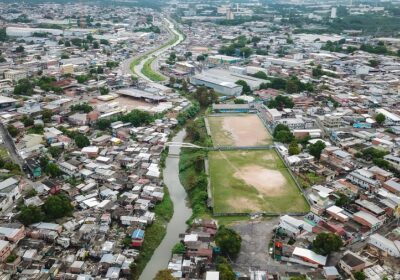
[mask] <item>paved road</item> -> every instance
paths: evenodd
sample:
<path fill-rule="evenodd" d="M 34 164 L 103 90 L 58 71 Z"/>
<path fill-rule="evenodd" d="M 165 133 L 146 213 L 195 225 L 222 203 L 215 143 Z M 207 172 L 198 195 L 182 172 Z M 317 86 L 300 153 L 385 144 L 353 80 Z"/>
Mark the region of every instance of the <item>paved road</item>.
<path fill-rule="evenodd" d="M 169 154 L 166 160 L 166 166 L 163 172 L 164 183 L 168 188 L 174 207 L 174 213 L 167 227 L 166 235 L 161 243 L 154 253 L 151 259 L 146 266 L 139 279 L 140 280 L 148 280 L 153 279 L 158 271 L 166 268 L 170 259 L 173 246 L 179 242 L 179 234 L 185 232 L 187 227 L 186 222 L 190 217 L 193 211 L 187 206 L 186 200 L 187 196 L 186 191 L 180 182 L 179 175 L 179 161 L 180 147 L 169 147 Z M 182 130 L 174 137 L 172 141 L 177 142 L 182 142 L 186 132 Z"/>
<path fill-rule="evenodd" d="M 137 65 L 134 67 L 134 71 L 139 77 L 139 78 L 143 79 L 147 81 L 152 81 L 148 77 L 143 74 L 142 71 L 143 67 L 146 62 L 154 57 L 158 57 L 170 49 L 181 43 L 184 39 L 184 38 L 183 34 L 182 34 L 176 30 L 174 23 L 167 19 L 167 18 L 163 18 L 164 22 L 166 23 L 166 27 L 171 34 L 176 35 L 178 36 L 178 40 L 173 43 L 153 52 L 149 52 L 151 53 Z"/>

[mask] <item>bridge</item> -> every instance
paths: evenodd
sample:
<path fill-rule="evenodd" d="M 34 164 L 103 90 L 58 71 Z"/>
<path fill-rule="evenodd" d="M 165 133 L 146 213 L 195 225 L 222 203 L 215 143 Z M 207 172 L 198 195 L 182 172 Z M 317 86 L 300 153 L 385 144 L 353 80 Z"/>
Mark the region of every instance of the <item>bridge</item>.
<path fill-rule="evenodd" d="M 220 151 L 241 150 L 269 150 L 274 148 L 275 147 L 273 144 L 269 145 L 255 146 L 224 146 L 208 147 L 204 147 L 196 145 L 191 143 L 179 142 L 166 142 L 164 146 L 171 147 L 188 148 L 203 149 L 211 151 Z"/>
<path fill-rule="evenodd" d="M 209 149 L 206 147 L 202 147 L 191 143 L 179 142 L 167 142 L 166 141 L 165 146 L 169 147 L 173 147 L 190 148 L 205 149 Z"/>

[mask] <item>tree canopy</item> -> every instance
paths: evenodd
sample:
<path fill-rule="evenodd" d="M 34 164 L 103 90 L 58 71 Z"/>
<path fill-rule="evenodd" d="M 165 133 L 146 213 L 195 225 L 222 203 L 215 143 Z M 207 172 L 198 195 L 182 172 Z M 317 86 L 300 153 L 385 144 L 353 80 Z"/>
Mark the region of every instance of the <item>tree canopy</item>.
<path fill-rule="evenodd" d="M 292 108 L 294 107 L 294 103 L 292 99 L 289 96 L 279 95 L 273 99 L 268 102 L 267 105 L 270 108 L 278 108 L 276 109 L 281 110 L 284 108 Z"/>
<path fill-rule="evenodd" d="M 167 269 L 162 270 L 158 271 L 154 279 L 152 280 L 176 280 L 176 278 L 172 276 L 172 271 Z"/>
<path fill-rule="evenodd" d="M 40 207 L 32 205 L 28 205 L 30 206 L 23 206 L 20 211 L 20 212 L 17 217 L 17 218 L 20 222 L 26 226 L 35 223 L 42 221 L 43 221 L 44 217 L 44 214 Z"/>
<path fill-rule="evenodd" d="M 220 280 L 236 280 L 236 275 L 233 270 L 231 266 L 228 262 L 226 258 L 222 257 L 218 257 L 216 260 L 216 267 L 218 272 L 219 270 L 220 274 Z"/>
<path fill-rule="evenodd" d="M 317 141 L 317 142 L 308 146 L 309 153 L 313 156 L 314 156 L 315 159 L 319 160 L 323 149 L 325 149 L 326 146 L 324 142 L 322 141 Z"/>
<path fill-rule="evenodd" d="M 53 195 L 48 198 L 44 204 L 43 207 L 44 212 L 47 218 L 52 220 L 60 218 L 71 215 L 72 212 L 74 208 L 73 207 L 70 202 L 69 198 L 64 195 Z"/>
<path fill-rule="evenodd" d="M 76 147 L 82 148 L 86 147 L 90 145 L 90 142 L 88 138 L 84 135 L 82 134 L 77 135 L 74 139 L 75 141 L 75 144 L 78 146 Z"/>
<path fill-rule="evenodd" d="M 376 122 L 380 125 L 381 125 L 385 122 L 386 118 L 384 114 L 380 113 L 378 113 L 375 117 Z"/>
<path fill-rule="evenodd" d="M 234 83 L 241 86 L 242 86 L 242 93 L 245 94 L 249 94 L 251 93 L 251 89 L 247 82 L 243 80 L 239 80 Z"/>
<path fill-rule="evenodd" d="M 195 99 L 199 102 L 200 106 L 204 108 L 218 101 L 218 97 L 214 90 L 210 89 L 208 89 L 205 87 L 198 87 L 195 93 Z"/>
<path fill-rule="evenodd" d="M 240 250 L 241 246 L 241 242 L 242 240 L 240 235 L 232 229 L 228 228 L 224 226 L 220 226 L 216 234 L 215 239 L 216 244 L 220 247 L 222 253 L 232 258 L 236 258 Z"/>
<path fill-rule="evenodd" d="M 278 124 L 275 128 L 273 134 L 274 139 L 278 142 L 285 143 L 291 143 L 294 138 L 294 136 L 287 125 L 282 124 Z"/>
<path fill-rule="evenodd" d="M 327 255 L 331 253 L 332 252 L 338 251 L 343 245 L 341 238 L 337 235 L 333 233 L 322 232 L 318 234 L 313 242 L 313 251 L 319 254 L 323 255 Z"/>

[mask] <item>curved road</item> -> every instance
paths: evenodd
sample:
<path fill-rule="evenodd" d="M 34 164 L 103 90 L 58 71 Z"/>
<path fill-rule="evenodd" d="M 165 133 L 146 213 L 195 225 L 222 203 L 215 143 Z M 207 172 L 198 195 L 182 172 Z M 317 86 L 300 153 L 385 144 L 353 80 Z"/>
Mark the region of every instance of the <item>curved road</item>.
<path fill-rule="evenodd" d="M 154 57 L 158 57 L 162 55 L 163 53 L 181 43 L 184 39 L 184 38 L 183 34 L 179 32 L 175 29 L 175 25 L 171 21 L 166 18 L 163 19 L 167 25 L 166 27 L 171 34 L 178 36 L 178 40 L 173 43 L 174 44 L 169 44 L 162 48 L 153 52 L 150 52 L 145 59 L 142 60 L 139 64 L 134 67 L 134 71 L 136 75 L 145 80 L 150 82 L 153 81 L 142 73 L 142 69 L 144 65 L 146 62 Z"/>
<path fill-rule="evenodd" d="M 163 240 L 154 253 L 151 259 L 147 264 L 139 279 L 140 280 L 149 280 L 153 279 L 158 271 L 167 268 L 167 266 L 171 256 L 171 251 L 174 245 L 179 242 L 179 234 L 185 232 L 187 227 L 186 222 L 190 217 L 193 211 L 187 206 L 186 200 L 187 196 L 186 191 L 180 182 L 179 175 L 179 161 L 180 147 L 170 147 L 169 152 L 163 172 L 164 183 L 168 188 L 174 207 L 174 214 L 167 226 L 166 234 Z M 185 131 L 181 130 L 172 140 L 172 142 L 183 142 Z"/>

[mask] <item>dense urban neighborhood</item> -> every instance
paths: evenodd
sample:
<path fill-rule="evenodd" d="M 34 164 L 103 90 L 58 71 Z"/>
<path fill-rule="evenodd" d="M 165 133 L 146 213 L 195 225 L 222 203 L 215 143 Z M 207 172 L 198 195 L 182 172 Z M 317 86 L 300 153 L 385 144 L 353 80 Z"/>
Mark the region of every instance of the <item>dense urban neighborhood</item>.
<path fill-rule="evenodd" d="M 239 1 L 153 0 L 35 0 L 15 1 L 7 0 L 0 3 L 0 280 L 95 279 L 173 280 L 178 279 L 233 280 L 296 280 L 317 279 L 391 280 L 400 279 L 400 1 L 370 0 L 243 0 Z"/>

